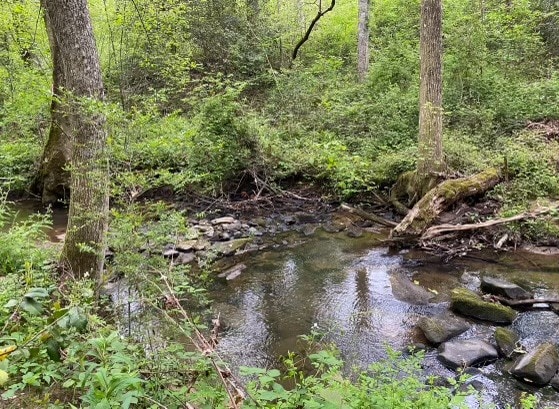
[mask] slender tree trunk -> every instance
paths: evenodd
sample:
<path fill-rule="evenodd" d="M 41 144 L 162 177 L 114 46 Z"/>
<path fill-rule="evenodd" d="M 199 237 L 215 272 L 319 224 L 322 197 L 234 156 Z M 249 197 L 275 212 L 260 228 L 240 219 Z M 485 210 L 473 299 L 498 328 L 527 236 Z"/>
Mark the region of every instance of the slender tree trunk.
<path fill-rule="evenodd" d="M 442 0 L 421 0 L 420 39 L 420 100 L 419 139 L 418 144 L 419 154 L 417 167 L 418 177 L 425 179 L 431 178 L 433 174 L 443 171 L 444 163 L 442 141 L 442 68 Z"/>
<path fill-rule="evenodd" d="M 53 84 L 52 89 L 53 97 L 50 110 L 51 114 L 51 124 L 47 143 L 44 148 L 39 167 L 31 188 L 34 193 L 38 194 L 45 205 L 68 199 L 70 177 L 66 167 L 70 164 L 71 150 L 71 140 L 67 135 L 70 129 L 68 116 L 60 102 L 64 80 L 63 66 L 59 50 L 49 21 L 49 17 L 46 12 L 44 16 L 48 35 L 53 63 Z M 41 4 L 45 9 L 45 0 L 41 0 Z"/>
<path fill-rule="evenodd" d="M 98 102 L 105 99 L 98 54 L 86 0 L 42 0 L 47 16 L 46 20 L 52 35 L 55 48 L 58 52 L 59 60 L 53 61 L 61 65 L 63 84 L 58 84 L 65 91 L 60 101 L 63 106 L 62 111 L 68 114 L 68 128 L 65 133 L 70 139 L 73 147 L 70 165 L 71 180 L 70 185 L 71 193 L 68 228 L 61 257 L 63 266 L 78 277 L 88 274 L 99 278 L 103 267 L 105 243 L 108 220 L 108 164 L 105 152 L 106 138 L 105 117 L 99 113 Z"/>
<path fill-rule="evenodd" d="M 369 70 L 369 55 L 370 51 L 369 46 L 369 18 L 370 0 L 359 0 L 358 9 L 358 60 L 357 64 L 358 78 L 360 82 L 364 82 Z"/>

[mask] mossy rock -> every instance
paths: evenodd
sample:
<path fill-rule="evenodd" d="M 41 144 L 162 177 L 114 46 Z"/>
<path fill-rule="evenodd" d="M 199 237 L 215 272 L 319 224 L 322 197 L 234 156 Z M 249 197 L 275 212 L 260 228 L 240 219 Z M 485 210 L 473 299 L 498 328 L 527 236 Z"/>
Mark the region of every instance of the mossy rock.
<path fill-rule="evenodd" d="M 518 378 L 538 385 L 545 385 L 553 378 L 559 368 L 559 352 L 554 344 L 550 343 L 543 343 L 534 350 L 520 357 L 519 357 L 511 371 L 512 374 Z"/>
<path fill-rule="evenodd" d="M 445 315 L 437 317 L 422 317 L 418 322 L 418 327 L 422 330 L 429 341 L 434 344 L 439 344 L 448 340 L 470 329 L 470 325 L 463 319 L 453 316 L 445 314 Z"/>
<path fill-rule="evenodd" d="M 451 309 L 456 312 L 461 314 L 482 320 L 503 324 L 511 324 L 517 316 L 517 312 L 510 307 L 495 303 L 487 302 L 481 299 L 481 297 L 475 293 L 467 289 L 461 288 L 457 288 L 451 291 Z"/>
<path fill-rule="evenodd" d="M 514 352 L 516 348 L 517 344 L 519 340 L 519 335 L 515 332 L 509 329 L 500 327 L 495 330 L 494 337 L 500 353 L 508 359 Z"/>

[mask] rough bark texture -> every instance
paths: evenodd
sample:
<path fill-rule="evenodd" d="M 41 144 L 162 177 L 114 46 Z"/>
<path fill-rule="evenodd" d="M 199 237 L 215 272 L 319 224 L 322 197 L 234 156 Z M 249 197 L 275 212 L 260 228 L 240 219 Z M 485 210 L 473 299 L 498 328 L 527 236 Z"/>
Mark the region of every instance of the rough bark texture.
<path fill-rule="evenodd" d="M 499 170 L 494 168 L 490 168 L 478 174 L 465 178 L 449 180 L 443 182 L 429 191 L 408 213 L 398 226 L 393 229 L 392 234 L 393 237 L 416 237 L 421 236 L 430 225 L 435 221 L 439 214 L 456 202 L 470 196 L 481 194 L 493 187 L 500 181 L 501 176 Z"/>
<path fill-rule="evenodd" d="M 49 15 L 45 13 L 45 19 L 53 63 L 53 97 L 50 110 L 51 114 L 51 124 L 48 139 L 43 152 L 37 173 L 30 190 L 41 197 L 43 204 L 51 204 L 60 200 L 64 201 L 69 198 L 69 189 L 70 177 L 66 167 L 70 163 L 71 153 L 71 140 L 67 135 L 70 128 L 68 116 L 60 102 L 62 95 L 62 89 L 65 83 L 60 53 L 49 20 Z M 45 0 L 41 0 L 42 6 L 45 10 Z"/>
<path fill-rule="evenodd" d="M 417 166 L 418 175 L 423 178 L 428 178 L 432 174 L 443 170 L 444 163 L 442 145 L 442 57 L 443 53 L 442 44 L 442 0 L 422 0 L 421 4 L 420 37 L 420 100 L 419 139 L 418 144 L 419 154 Z"/>
<path fill-rule="evenodd" d="M 369 18 L 370 0 L 359 0 L 358 9 L 358 65 L 357 63 L 358 78 L 360 82 L 364 81 L 368 73 L 369 67 L 369 55 L 370 51 L 369 46 Z"/>
<path fill-rule="evenodd" d="M 69 127 L 67 133 L 73 146 L 70 166 L 71 180 L 70 185 L 71 193 L 68 228 L 60 261 L 66 269 L 79 277 L 87 273 L 99 277 L 103 266 L 105 242 L 108 218 L 108 164 L 105 152 L 106 138 L 105 117 L 99 113 L 95 103 L 104 99 L 104 93 L 98 54 L 86 0 L 43 0 L 49 26 L 55 46 L 59 54 L 65 94 L 60 101 L 68 115 Z"/>

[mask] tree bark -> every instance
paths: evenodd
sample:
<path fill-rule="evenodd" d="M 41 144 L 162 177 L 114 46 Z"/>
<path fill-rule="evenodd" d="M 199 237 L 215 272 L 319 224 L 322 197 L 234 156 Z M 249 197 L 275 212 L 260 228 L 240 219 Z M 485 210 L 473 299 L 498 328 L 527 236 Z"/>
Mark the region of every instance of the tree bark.
<path fill-rule="evenodd" d="M 432 189 L 411 209 L 403 220 L 392 230 L 392 237 L 412 237 L 416 238 L 422 235 L 429 226 L 435 221 L 439 214 L 456 202 L 470 196 L 482 194 L 494 186 L 500 181 L 501 177 L 500 170 L 491 168 L 470 177 L 444 181 Z"/>
<path fill-rule="evenodd" d="M 60 102 L 62 95 L 62 88 L 65 82 L 60 53 L 49 20 L 49 16 L 45 12 L 44 17 L 47 31 L 53 64 L 53 81 L 52 92 L 53 96 L 50 109 L 51 115 L 51 122 L 48 139 L 43 151 L 38 170 L 31 187 L 31 191 L 40 196 L 44 205 L 51 204 L 60 201 L 66 201 L 69 197 L 69 186 L 70 178 L 69 173 L 66 169 L 70 162 L 71 152 L 71 139 L 67 136 L 70 128 L 68 116 Z M 45 10 L 45 0 L 41 0 L 42 6 Z"/>
<path fill-rule="evenodd" d="M 442 172 L 444 165 L 442 139 L 442 59 L 443 52 L 442 45 L 442 0 L 421 0 L 420 37 L 420 101 L 419 134 L 418 147 L 419 153 L 417 167 L 418 175 L 422 178 L 429 178 L 433 173 Z"/>
<path fill-rule="evenodd" d="M 98 54 L 86 0 L 43 0 L 47 20 L 59 58 L 53 61 L 62 65 L 54 69 L 61 69 L 64 83 L 60 85 L 64 92 L 60 102 L 63 106 L 62 111 L 67 113 L 69 127 L 65 131 L 72 144 L 72 154 L 70 164 L 70 186 L 71 192 L 68 227 L 61 257 L 62 266 L 79 278 L 88 274 L 99 278 L 103 267 L 109 205 L 108 198 L 108 163 L 105 151 L 106 141 L 105 118 L 96 104 L 104 100 L 104 91 Z"/>
<path fill-rule="evenodd" d="M 370 55 L 369 42 L 369 18 L 370 0 L 359 0 L 358 9 L 358 59 L 357 64 L 358 78 L 360 82 L 364 82 L 369 70 L 369 59 Z"/>

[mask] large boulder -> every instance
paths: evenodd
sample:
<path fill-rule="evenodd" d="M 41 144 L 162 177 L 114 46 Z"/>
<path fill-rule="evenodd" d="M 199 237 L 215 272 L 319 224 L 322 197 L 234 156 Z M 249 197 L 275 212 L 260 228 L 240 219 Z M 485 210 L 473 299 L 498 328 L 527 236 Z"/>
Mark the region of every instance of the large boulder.
<path fill-rule="evenodd" d="M 516 284 L 498 278 L 490 277 L 486 276 L 481 279 L 481 289 L 483 292 L 516 300 L 523 299 L 528 299 L 532 297 L 530 293 Z"/>
<path fill-rule="evenodd" d="M 439 348 L 439 352 L 438 359 L 446 366 L 452 369 L 462 368 L 490 363 L 498 358 L 498 352 L 492 345 L 482 340 L 474 339 L 468 339 L 466 340 L 456 340 L 443 343 Z"/>
<path fill-rule="evenodd" d="M 425 305 L 431 302 L 435 295 L 419 285 L 416 284 L 409 279 L 403 271 L 396 270 L 390 274 L 390 281 L 393 295 L 397 300 L 416 305 Z"/>
<path fill-rule="evenodd" d="M 496 323 L 508 324 L 512 323 L 517 316 L 517 312 L 510 307 L 495 303 L 485 301 L 475 293 L 467 289 L 461 288 L 457 288 L 451 291 L 451 309 L 454 311 L 464 315 L 479 319 Z"/>
<path fill-rule="evenodd" d="M 516 377 L 538 385 L 545 385 L 554 377 L 559 367 L 559 353 L 556 346 L 551 343 L 544 343 L 539 345 L 536 349 L 518 358 L 510 372 Z"/>
<path fill-rule="evenodd" d="M 445 314 L 437 317 L 422 317 L 418 322 L 418 326 L 423 332 L 429 341 L 434 344 L 439 344 L 448 340 L 470 329 L 470 325 L 467 321 L 449 314 Z"/>
<path fill-rule="evenodd" d="M 514 352 L 517 346 L 519 339 L 519 335 L 515 331 L 505 328 L 500 327 L 495 330 L 494 336 L 499 352 L 505 357 L 509 359 Z"/>

